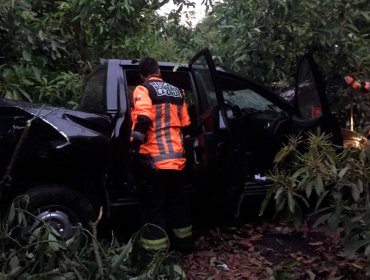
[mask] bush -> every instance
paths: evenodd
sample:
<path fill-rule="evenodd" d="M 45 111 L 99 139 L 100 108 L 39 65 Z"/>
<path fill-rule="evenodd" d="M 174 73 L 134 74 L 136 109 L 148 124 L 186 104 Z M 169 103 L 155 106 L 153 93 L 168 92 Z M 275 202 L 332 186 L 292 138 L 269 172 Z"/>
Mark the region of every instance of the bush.
<path fill-rule="evenodd" d="M 274 186 L 269 191 L 262 205 L 260 214 L 262 215 L 269 201 L 274 198 L 276 211 L 298 224 L 302 221 L 302 205 L 313 211 L 313 217 L 318 217 L 314 225 L 327 224 L 333 231 L 339 227 L 343 228 L 344 254 L 350 256 L 362 251 L 370 260 L 370 200 L 369 193 L 370 171 L 370 154 L 365 142 L 360 143 L 362 148 L 349 147 L 339 151 L 330 144 L 330 136 L 319 132 L 315 133 L 307 133 L 307 138 L 304 142 L 302 136 L 291 136 L 286 144 L 276 155 L 274 169 L 271 176 Z"/>

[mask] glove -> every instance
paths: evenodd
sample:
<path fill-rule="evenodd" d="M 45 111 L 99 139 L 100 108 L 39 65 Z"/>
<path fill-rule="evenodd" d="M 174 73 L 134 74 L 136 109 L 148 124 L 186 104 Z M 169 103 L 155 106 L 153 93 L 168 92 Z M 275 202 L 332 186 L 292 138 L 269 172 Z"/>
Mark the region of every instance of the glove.
<path fill-rule="evenodd" d="M 137 139 L 134 139 L 130 142 L 129 147 L 129 154 L 133 155 L 137 155 L 139 153 L 139 149 L 141 145 L 143 142 Z"/>

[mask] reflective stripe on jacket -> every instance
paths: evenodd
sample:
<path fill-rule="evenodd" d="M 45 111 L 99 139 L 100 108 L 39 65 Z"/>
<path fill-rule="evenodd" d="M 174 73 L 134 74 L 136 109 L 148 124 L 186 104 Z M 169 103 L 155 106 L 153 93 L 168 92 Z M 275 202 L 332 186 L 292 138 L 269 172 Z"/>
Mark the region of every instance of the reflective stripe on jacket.
<path fill-rule="evenodd" d="M 146 139 L 140 147 L 139 153 L 150 155 L 153 159 L 157 169 L 166 169 L 181 170 L 184 168 L 186 159 L 184 157 L 181 128 L 190 125 L 190 120 L 186 106 L 184 94 L 178 88 L 167 83 L 157 77 L 152 77 L 143 84 L 135 88 L 133 95 L 134 107 L 132 112 L 133 126 L 132 136 L 138 139 Z"/>

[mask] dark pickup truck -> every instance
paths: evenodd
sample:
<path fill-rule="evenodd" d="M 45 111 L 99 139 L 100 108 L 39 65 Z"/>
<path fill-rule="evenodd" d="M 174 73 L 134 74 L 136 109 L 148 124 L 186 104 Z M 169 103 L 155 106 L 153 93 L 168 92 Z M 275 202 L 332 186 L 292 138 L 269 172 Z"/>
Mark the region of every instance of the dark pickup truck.
<path fill-rule="evenodd" d="M 1 207 L 4 214 L 15 196 L 26 193 L 29 197 L 29 206 L 40 220 L 49 221 L 64 237 L 73 235 L 73 225 L 79 222 L 85 223 L 94 218 L 100 206 L 104 207 L 104 212 L 108 217 L 113 207 L 137 204 L 136 186 L 137 180 L 133 174 L 129 159 L 128 146 L 131 124 L 131 94 L 136 85 L 140 84 L 137 61 L 112 59 L 106 59 L 87 78 L 84 94 L 78 111 L 12 100 L 0 99 L 0 153 Z M 203 49 L 186 66 L 172 63 L 160 63 L 161 72 L 164 80 L 184 90 L 192 124 L 184 140 L 187 160 L 186 173 L 186 183 L 190 192 L 202 196 L 204 205 L 216 204 L 222 199 L 233 203 L 242 194 L 251 196 L 263 194 L 270 185 L 265 176 L 272 165 L 274 156 L 281 147 L 287 135 L 318 128 L 332 134 L 333 144 L 342 145 L 338 124 L 330 112 L 323 86 L 311 56 L 304 56 L 298 65 L 294 103 L 288 103 L 266 88 L 228 71 L 216 68 L 208 49 Z M 235 212 L 235 203 L 221 204 L 229 208 L 224 211 Z"/>

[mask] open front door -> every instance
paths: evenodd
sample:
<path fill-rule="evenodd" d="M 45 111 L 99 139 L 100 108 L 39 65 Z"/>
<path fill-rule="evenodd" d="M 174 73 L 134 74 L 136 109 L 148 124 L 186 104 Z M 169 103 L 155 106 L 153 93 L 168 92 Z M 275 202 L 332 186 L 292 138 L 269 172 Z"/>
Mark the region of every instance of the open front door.
<path fill-rule="evenodd" d="M 201 94 L 203 94 L 207 97 L 205 102 L 209 102 L 211 106 L 215 106 L 218 104 L 222 104 L 223 100 L 222 90 L 218 83 L 218 79 L 216 69 L 212 57 L 208 48 L 204 48 L 199 52 L 190 60 L 189 65 L 192 73 L 195 80 L 196 85 Z M 201 105 L 206 105 L 205 103 Z"/>
<path fill-rule="evenodd" d="M 213 172 L 218 167 L 220 167 L 220 162 L 225 162 L 228 153 L 230 142 L 230 137 L 226 120 L 223 110 L 223 100 L 222 91 L 218 84 L 218 80 L 215 66 L 210 53 L 207 48 L 197 53 L 191 60 L 189 64 L 196 89 L 199 102 L 198 134 L 194 142 L 194 160 L 197 171 L 207 172 Z"/>
<path fill-rule="evenodd" d="M 337 121 L 331 113 L 325 92 L 325 86 L 319 74 L 316 63 L 311 55 L 306 55 L 301 58 L 298 67 L 296 77 L 295 98 L 295 102 L 298 118 L 293 118 L 297 127 L 303 130 L 308 130 L 319 126 L 323 132 L 330 133 L 333 137 L 333 143 L 341 145 L 341 139 L 339 125 Z"/>

